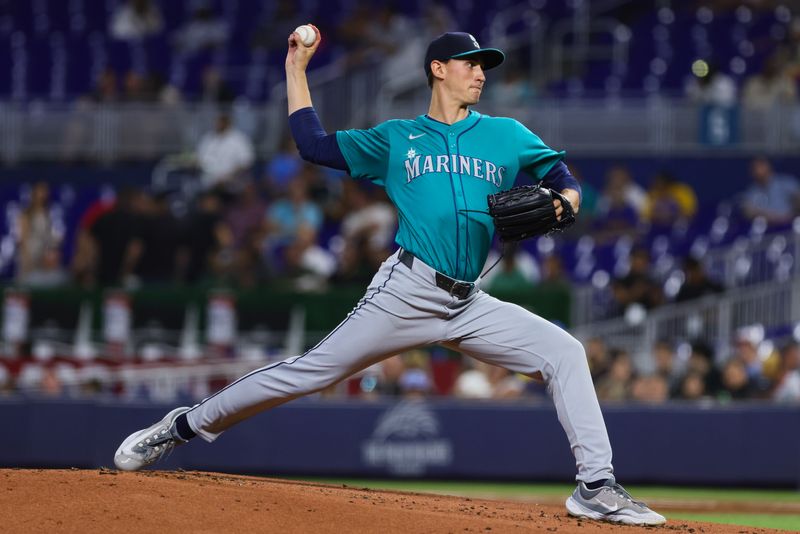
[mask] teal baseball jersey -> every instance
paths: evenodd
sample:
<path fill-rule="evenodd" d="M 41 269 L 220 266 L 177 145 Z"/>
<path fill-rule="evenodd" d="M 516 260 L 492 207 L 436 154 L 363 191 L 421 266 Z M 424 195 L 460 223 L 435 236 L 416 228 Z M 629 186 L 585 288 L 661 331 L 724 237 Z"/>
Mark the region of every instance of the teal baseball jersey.
<path fill-rule="evenodd" d="M 488 116 L 471 111 L 466 118 L 450 126 L 423 115 L 413 120 L 390 120 L 368 130 L 347 130 L 337 132 L 337 141 L 353 177 L 359 179 L 368 179 L 384 188 L 397 209 L 399 224 L 396 243 L 442 273 L 459 280 L 472 281 L 478 277 L 487 258 L 494 232 L 492 219 L 487 212 L 487 195 L 511 189 L 520 170 L 539 181 L 565 155 L 546 146 L 540 138 L 515 119 Z"/>

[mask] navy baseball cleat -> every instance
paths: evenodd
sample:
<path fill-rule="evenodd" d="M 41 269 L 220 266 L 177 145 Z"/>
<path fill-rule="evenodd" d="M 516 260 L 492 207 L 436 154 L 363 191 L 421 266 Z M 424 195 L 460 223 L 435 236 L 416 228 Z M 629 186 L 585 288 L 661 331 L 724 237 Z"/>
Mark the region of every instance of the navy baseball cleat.
<path fill-rule="evenodd" d="M 608 479 L 604 485 L 596 489 L 589 489 L 584 482 L 580 482 L 574 493 L 566 500 L 566 507 L 570 515 L 574 516 L 619 523 L 630 525 L 660 525 L 666 523 L 666 518 L 650 509 L 645 503 L 633 500 L 629 493 L 613 479 Z"/>
<path fill-rule="evenodd" d="M 180 407 L 171 411 L 160 421 L 149 427 L 133 433 L 124 440 L 115 453 L 114 462 L 118 469 L 128 471 L 135 471 L 155 463 L 176 446 L 186 442 L 179 437 L 173 428 L 175 419 L 190 409 L 189 407 Z"/>

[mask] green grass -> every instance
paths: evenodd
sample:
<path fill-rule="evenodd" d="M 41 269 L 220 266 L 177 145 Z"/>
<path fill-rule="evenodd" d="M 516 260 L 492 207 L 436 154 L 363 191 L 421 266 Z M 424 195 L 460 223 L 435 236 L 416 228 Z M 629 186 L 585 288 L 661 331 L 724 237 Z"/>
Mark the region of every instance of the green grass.
<path fill-rule="evenodd" d="M 718 513 L 674 513 L 666 515 L 669 520 L 678 520 L 682 519 L 686 520 L 747 526 L 788 530 L 800 531 L 800 515 L 788 514 L 738 514 L 728 513 L 724 514 Z"/>
<path fill-rule="evenodd" d="M 382 480 L 305 478 L 305 480 L 334 484 L 345 484 L 355 487 L 364 487 L 379 489 L 459 495 L 493 495 L 512 498 L 524 498 L 528 496 L 568 496 L 575 488 L 575 484 L 537 484 L 510 482 L 506 483 L 486 482 L 434 481 Z M 693 500 L 717 500 L 735 502 L 741 501 L 776 502 L 800 502 L 800 492 L 791 490 L 731 489 L 694 487 L 690 488 L 654 486 L 625 486 L 637 498 Z"/>
<path fill-rule="evenodd" d="M 464 496 L 521 499 L 540 497 L 564 499 L 574 490 L 574 484 L 535 484 L 511 482 L 507 483 L 485 482 L 381 480 L 307 478 L 303 480 L 339 485 L 344 484 L 353 487 Z M 791 490 L 732 489 L 695 487 L 625 486 L 636 498 L 658 500 L 687 501 L 717 501 L 729 503 L 745 502 L 752 503 L 800 503 L 800 492 Z M 800 531 L 800 514 L 734 513 L 702 513 L 677 512 L 666 514 L 669 520 L 692 520 L 726 524 Z"/>

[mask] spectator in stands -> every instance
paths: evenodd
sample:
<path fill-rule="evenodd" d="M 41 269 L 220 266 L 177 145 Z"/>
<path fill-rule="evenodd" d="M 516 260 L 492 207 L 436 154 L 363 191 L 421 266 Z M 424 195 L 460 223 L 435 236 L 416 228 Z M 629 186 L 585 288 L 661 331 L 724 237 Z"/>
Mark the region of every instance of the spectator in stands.
<path fill-rule="evenodd" d="M 694 373 L 702 377 L 705 394 L 715 397 L 721 386 L 721 379 L 719 371 L 715 365 L 714 359 L 715 357 L 712 348 L 707 344 L 701 341 L 697 341 L 692 344 L 691 352 L 686 365 L 686 375 Z"/>
<path fill-rule="evenodd" d="M 678 388 L 673 397 L 678 399 L 695 401 L 709 398 L 706 389 L 705 377 L 701 373 L 694 371 L 690 371 L 683 376 L 681 380 Z"/>
<path fill-rule="evenodd" d="M 504 251 L 502 260 L 498 251 L 490 250 L 483 271 L 487 273 L 482 277 L 482 286 L 486 288 L 488 292 L 496 291 L 515 291 L 520 287 L 529 287 L 539 282 L 542 277 L 541 269 L 535 257 L 529 252 L 520 247 L 510 247 Z M 486 272 L 491 266 L 492 268 Z"/>
<path fill-rule="evenodd" d="M 308 15 L 303 13 L 302 6 L 295 0 L 277 0 L 277 2 L 270 2 L 264 3 L 265 9 L 261 21 L 251 37 L 251 45 L 257 49 L 263 49 L 267 51 L 280 50 L 282 55 L 282 49 L 286 43 L 286 32 L 308 22 Z"/>
<path fill-rule="evenodd" d="M 523 250 L 512 250 L 501 259 L 499 264 L 489 271 L 483 281 L 487 292 L 493 295 L 512 294 L 524 289 L 533 287 L 534 283 L 540 278 L 540 271 L 535 259 L 530 254 Z M 497 254 L 492 253 L 491 261 L 486 261 L 490 267 L 497 259 Z"/>
<path fill-rule="evenodd" d="M 235 250 L 236 258 L 235 262 L 236 270 L 236 281 L 240 287 L 247 288 L 254 287 L 268 281 L 272 275 L 268 265 L 264 262 L 263 253 L 263 234 L 254 230 L 247 234 L 243 243 Z"/>
<path fill-rule="evenodd" d="M 388 358 L 377 364 L 379 368 L 375 392 L 379 395 L 387 397 L 396 397 L 400 395 L 400 378 L 405 371 L 406 365 L 403 360 L 403 356 L 396 353 L 393 357 Z"/>
<path fill-rule="evenodd" d="M 430 375 L 429 362 L 429 357 L 426 351 L 419 349 L 415 349 L 403 354 L 404 368 L 398 380 L 399 388 L 402 396 L 406 398 L 423 398 L 433 393 L 433 382 Z"/>
<path fill-rule="evenodd" d="M 382 13 L 384 24 L 392 27 L 389 55 L 381 64 L 381 71 L 384 86 L 388 90 L 397 94 L 412 90 L 417 86 L 414 78 L 406 75 L 418 67 L 418 58 L 424 56 L 427 45 L 433 38 L 445 32 L 454 30 L 453 18 L 449 10 L 443 3 L 431 2 L 425 2 L 420 15 L 412 22 L 393 8 L 384 9 Z M 403 30 L 404 25 L 407 28 L 413 26 L 411 30 Z"/>
<path fill-rule="evenodd" d="M 379 58 L 386 57 L 389 64 L 392 64 L 392 57 L 402 52 L 408 40 L 409 35 L 414 34 L 415 23 L 397 9 L 396 3 L 390 0 L 380 3 L 376 13 L 374 13 L 373 24 L 367 26 L 364 37 L 369 46 L 374 48 Z"/>
<path fill-rule="evenodd" d="M 111 35 L 116 39 L 130 41 L 145 38 L 159 33 L 163 27 L 163 21 L 158 7 L 150 0 L 130 0 L 118 6 L 112 15 L 110 30 Z"/>
<path fill-rule="evenodd" d="M 0 398 L 12 395 L 15 391 L 15 387 L 13 377 L 7 367 L 1 364 L 0 365 Z"/>
<path fill-rule="evenodd" d="M 600 337 L 592 337 L 585 344 L 586 353 L 591 375 L 594 383 L 596 384 L 608 373 L 611 362 L 611 354 L 604 339 Z"/>
<path fill-rule="evenodd" d="M 39 382 L 38 393 L 48 397 L 61 397 L 65 392 L 64 385 L 54 366 L 47 366 L 43 368 L 40 384 Z"/>
<path fill-rule="evenodd" d="M 19 279 L 20 284 L 28 287 L 39 288 L 51 288 L 66 285 L 70 280 L 68 272 L 62 265 L 62 256 L 60 247 L 50 246 L 44 252 L 41 265 L 36 269 L 28 273 Z"/>
<path fill-rule="evenodd" d="M 128 257 L 133 273 L 140 282 L 147 284 L 161 284 L 177 281 L 177 254 L 181 240 L 180 231 L 178 221 L 170 209 L 168 199 L 168 191 L 159 191 L 152 194 L 143 193 L 140 198 L 142 202 L 137 233 L 128 250 Z"/>
<path fill-rule="evenodd" d="M 663 339 L 656 342 L 653 349 L 653 357 L 655 364 L 655 374 L 663 378 L 667 385 L 669 395 L 674 396 L 679 389 L 682 376 L 679 367 L 676 362 L 675 351 L 671 342 L 667 340 Z"/>
<path fill-rule="evenodd" d="M 17 275 L 18 281 L 23 282 L 34 273 L 41 273 L 52 269 L 53 253 L 60 259 L 61 236 L 54 225 L 51 214 L 50 197 L 50 186 L 45 182 L 37 182 L 31 187 L 29 204 L 21 212 L 17 221 L 18 232 L 17 257 Z"/>
<path fill-rule="evenodd" d="M 380 369 L 376 386 L 375 391 L 383 396 L 391 396 L 393 397 L 401 395 L 401 389 L 399 381 L 405 370 L 405 364 L 402 355 L 398 354 L 386 359 L 379 363 Z"/>
<path fill-rule="evenodd" d="M 776 173 L 768 159 L 762 155 L 751 160 L 750 170 L 752 178 L 752 184 L 745 192 L 741 201 L 741 208 L 745 216 L 751 220 L 761 216 L 771 226 L 781 226 L 790 223 L 799 212 L 798 207 L 800 203 L 800 184 L 795 176 Z"/>
<path fill-rule="evenodd" d="M 179 53 L 190 54 L 202 51 L 217 48 L 225 44 L 228 38 L 228 27 L 224 20 L 218 17 L 209 6 L 201 4 L 195 8 L 190 20 L 176 30 L 173 38 L 174 46 Z"/>
<path fill-rule="evenodd" d="M 561 256 L 556 254 L 550 254 L 544 256 L 542 260 L 541 273 L 541 280 L 536 284 L 539 288 L 554 292 L 565 292 L 568 296 L 571 292 L 572 285 L 568 278 Z"/>
<path fill-rule="evenodd" d="M 593 223 L 593 234 L 596 240 L 601 243 L 614 241 L 624 236 L 633 236 L 638 230 L 640 214 L 645 198 L 643 189 L 632 181 L 631 175 L 625 167 L 615 166 L 609 171 L 604 191 L 598 202 L 598 211 Z"/>
<path fill-rule="evenodd" d="M 330 254 L 318 245 L 317 240 L 323 221 L 323 215 L 321 209 L 309 199 L 307 183 L 301 176 L 289 183 L 287 197 L 277 201 L 267 210 L 267 229 L 266 252 L 268 256 L 268 262 L 278 261 L 278 270 L 295 275 L 307 272 L 326 278 L 332 274 L 335 268 L 335 261 Z"/>
<path fill-rule="evenodd" d="M 778 104 L 791 105 L 797 101 L 797 90 L 795 82 L 790 75 L 783 54 L 775 53 L 765 61 L 761 71 L 747 78 L 744 83 L 742 102 L 746 108 L 753 109 L 768 110 Z"/>
<path fill-rule="evenodd" d="M 771 388 L 770 380 L 766 375 L 765 363 L 768 359 L 765 351 L 770 347 L 770 343 L 766 343 L 756 329 L 744 328 L 737 332 L 730 360 L 740 361 L 748 379 L 748 394 L 765 393 Z"/>
<path fill-rule="evenodd" d="M 642 218 L 651 225 L 651 232 L 662 233 L 669 233 L 678 222 L 690 222 L 697 212 L 697 199 L 695 193 L 689 185 L 677 181 L 669 171 L 662 171 L 656 174 L 647 192 L 642 212 Z"/>
<path fill-rule="evenodd" d="M 267 191 L 270 198 L 276 198 L 285 194 L 289 182 L 301 173 L 304 163 L 299 156 L 295 143 L 292 137 L 287 135 L 283 137 L 278 153 L 273 156 L 266 164 L 266 181 Z"/>
<path fill-rule="evenodd" d="M 206 190 L 234 191 L 238 189 L 241 182 L 248 176 L 254 160 L 254 151 L 252 143 L 249 138 L 232 125 L 230 117 L 227 113 L 221 113 L 217 118 L 215 129 L 204 135 L 199 144 L 197 151 L 197 157 L 202 176 L 203 185 Z"/>
<path fill-rule="evenodd" d="M 492 398 L 497 399 L 508 399 L 519 398 L 525 394 L 527 382 L 518 374 L 501 367 L 493 365 L 488 365 L 488 376 L 492 389 Z"/>
<path fill-rule="evenodd" d="M 658 374 L 647 375 L 636 377 L 631 384 L 631 400 L 649 404 L 661 404 L 667 401 L 669 397 L 669 386 L 667 380 L 662 376 Z"/>
<path fill-rule="evenodd" d="M 420 40 L 419 34 L 425 31 L 413 24 L 390 2 L 382 2 L 376 7 L 364 2 L 355 5 L 338 26 L 337 42 L 343 47 L 342 64 L 347 69 L 369 66 L 380 66 L 383 75 L 390 84 L 395 80 L 408 77 L 406 74 L 411 64 L 416 65 L 411 59 L 411 53 L 419 52 Z M 397 76 L 398 72 L 402 73 L 402 77 Z"/>
<path fill-rule="evenodd" d="M 219 283 L 231 283 L 235 281 L 237 273 L 237 261 L 233 233 L 224 220 L 223 202 L 217 192 L 205 191 L 197 197 L 193 208 L 183 225 L 181 252 L 179 256 L 179 267 L 180 277 L 188 283 L 195 283 L 208 278 L 213 279 Z M 250 276 L 258 276 L 255 269 L 250 274 Z M 258 262 L 253 266 L 259 266 Z"/>
<path fill-rule="evenodd" d="M 631 386 L 634 376 L 634 368 L 629 353 L 621 349 L 613 350 L 611 365 L 609 371 L 596 385 L 596 389 L 599 400 L 609 402 L 621 402 L 629 399 L 631 395 Z"/>
<path fill-rule="evenodd" d="M 261 254 L 261 244 L 264 238 L 266 227 L 264 217 L 267 206 L 261 197 L 259 189 L 255 182 L 246 182 L 238 198 L 227 209 L 224 218 L 224 223 L 230 233 L 231 248 L 235 251 L 236 279 L 239 285 L 246 287 L 252 287 L 265 280 L 268 276 Z M 220 241 L 220 236 L 215 236 L 216 241 Z M 222 242 L 226 234 L 222 234 Z"/>
<path fill-rule="evenodd" d="M 336 42 L 340 43 L 344 50 L 343 61 L 346 68 L 356 67 L 364 64 L 370 57 L 374 57 L 374 52 L 370 46 L 365 46 L 363 38 L 368 32 L 368 28 L 374 18 L 375 14 L 371 6 L 366 3 L 357 3 L 342 19 L 337 28 Z"/>
<path fill-rule="evenodd" d="M 615 278 L 612 282 L 612 293 L 617 314 L 625 313 L 631 305 L 639 305 L 649 310 L 654 308 L 663 303 L 664 298 L 661 286 L 651 274 L 651 267 L 650 254 L 647 248 L 638 245 L 631 251 L 629 272 L 624 276 Z"/>
<path fill-rule="evenodd" d="M 581 186 L 581 200 L 580 217 L 576 218 L 576 222 L 566 231 L 565 235 L 569 238 L 578 238 L 589 233 L 594 224 L 594 221 L 598 214 L 599 204 L 600 198 L 598 190 L 594 185 L 584 179 L 581 169 L 571 162 L 569 169 Z"/>
<path fill-rule="evenodd" d="M 719 393 L 719 398 L 724 399 L 743 400 L 755 397 L 756 389 L 752 381 L 748 375 L 746 363 L 739 358 L 733 356 L 723 365 L 721 377 L 722 389 Z"/>
<path fill-rule="evenodd" d="M 610 192 L 621 194 L 624 202 L 632 207 L 635 211 L 637 215 L 641 215 L 645 204 L 647 195 L 645 190 L 635 181 L 631 172 L 627 166 L 617 164 L 610 167 L 606 174 L 606 180 L 603 193 L 598 202 L 598 209 L 603 210 L 607 209 L 605 205 L 611 202 L 608 199 Z"/>
<path fill-rule="evenodd" d="M 491 387 L 486 370 L 486 363 L 471 359 L 463 359 L 463 368 L 456 379 L 453 385 L 452 394 L 459 398 L 483 399 L 491 397 Z"/>
<path fill-rule="evenodd" d="M 350 180 L 342 181 L 343 195 L 342 199 L 345 216 L 342 220 L 338 237 L 341 244 L 337 273 L 337 279 L 352 281 L 369 281 L 377 268 L 392 248 L 397 224 L 396 210 L 387 202 L 378 199 L 378 191 L 370 184 Z"/>
<path fill-rule="evenodd" d="M 341 221 L 346 215 L 342 210 L 343 184 L 348 181 L 345 172 L 340 170 L 324 168 L 304 162 L 301 172 L 309 187 L 309 198 L 320 206 L 326 217 Z M 371 203 L 388 203 L 387 197 L 384 190 L 371 185 L 366 187 L 370 193 L 369 195 Z"/>
<path fill-rule="evenodd" d="M 724 108 L 733 108 L 737 103 L 737 87 L 733 77 L 719 70 L 718 66 L 712 61 L 708 61 L 705 72 L 701 69 L 697 75 L 690 78 L 686 85 L 686 93 L 691 101 L 704 106 L 710 106 Z"/>
<path fill-rule="evenodd" d="M 319 231 L 322 225 L 323 219 L 322 213 L 319 207 L 309 200 L 307 183 L 302 177 L 298 177 L 287 184 L 287 194 L 285 198 L 280 199 L 271 205 L 267 211 L 267 220 L 269 229 L 270 239 L 278 245 L 285 245 L 294 241 L 300 228 L 306 227 L 315 233 Z"/>
<path fill-rule="evenodd" d="M 125 266 L 125 260 L 129 245 L 137 235 L 140 219 L 137 213 L 137 205 L 141 193 L 135 189 L 127 188 L 120 192 L 112 208 L 102 213 L 91 226 L 89 231 L 92 241 L 91 249 L 96 250 L 96 275 L 92 278 L 102 286 L 110 286 L 120 284 L 124 274 L 128 273 Z"/>
<path fill-rule="evenodd" d="M 453 395 L 461 398 L 484 399 L 492 398 L 499 399 L 517 398 L 526 394 L 527 381 L 522 379 L 519 375 L 510 372 L 503 368 L 475 360 L 469 359 L 464 362 L 465 367 L 456 380 L 452 391 Z"/>
<path fill-rule="evenodd" d="M 107 67 L 100 74 L 95 82 L 95 86 L 92 92 L 84 99 L 93 103 L 111 103 L 119 101 L 119 92 L 117 76 L 116 72 L 112 69 Z"/>
<path fill-rule="evenodd" d="M 432 391 L 432 381 L 426 372 L 420 368 L 413 367 L 406 370 L 400 378 L 399 383 L 401 394 L 404 398 L 410 399 L 427 397 Z"/>
<path fill-rule="evenodd" d="M 781 363 L 780 376 L 776 381 L 776 385 L 772 394 L 772 398 L 776 401 L 781 402 L 800 402 L 800 346 L 796 341 L 791 341 L 784 346 L 781 351 Z"/>
<path fill-rule="evenodd" d="M 526 106 L 531 105 L 536 97 L 536 91 L 533 85 L 530 83 L 528 74 L 518 61 L 506 61 L 506 64 L 502 66 L 502 78 L 493 84 L 487 92 L 487 100 L 497 105 L 506 106 Z M 581 205 L 581 216 L 583 216 L 583 199 Z"/>
<path fill-rule="evenodd" d="M 98 261 L 98 256 L 97 244 L 92 234 L 93 226 L 100 217 L 113 209 L 116 202 L 116 194 L 111 187 L 105 186 L 98 197 L 92 202 L 80 216 L 76 230 L 74 241 L 74 250 L 72 258 L 71 270 L 74 281 L 81 287 L 92 287 L 96 282 L 96 272 Z"/>
<path fill-rule="evenodd" d="M 225 211 L 224 219 L 232 234 L 234 245 L 237 249 L 243 246 L 253 233 L 260 233 L 264 226 L 264 216 L 267 206 L 261 196 L 258 185 L 251 181 L 244 184 L 241 193 Z"/>
<path fill-rule="evenodd" d="M 687 256 L 683 262 L 683 270 L 685 279 L 674 299 L 678 302 L 682 302 L 699 298 L 703 296 L 720 293 L 724 290 L 723 286 L 709 278 L 701 261 L 691 256 Z"/>
<path fill-rule="evenodd" d="M 202 75 L 200 97 L 201 102 L 209 104 L 228 104 L 232 102 L 236 96 L 225 80 L 217 67 L 213 65 L 209 65 L 204 68 Z"/>
<path fill-rule="evenodd" d="M 151 102 L 153 95 L 149 91 L 147 85 L 147 80 L 139 73 L 134 70 L 128 70 L 123 79 L 123 88 L 122 101 L 126 103 L 142 103 Z"/>

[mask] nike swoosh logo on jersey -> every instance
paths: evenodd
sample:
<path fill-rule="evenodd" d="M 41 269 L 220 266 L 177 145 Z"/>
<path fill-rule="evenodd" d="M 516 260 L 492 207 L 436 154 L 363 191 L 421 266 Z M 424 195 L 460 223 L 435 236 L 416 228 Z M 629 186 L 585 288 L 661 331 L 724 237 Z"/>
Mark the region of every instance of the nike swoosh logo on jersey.
<path fill-rule="evenodd" d="M 409 140 L 413 140 L 423 136 L 427 134 L 426 133 L 422 133 L 418 135 L 409 134 L 408 138 Z"/>

